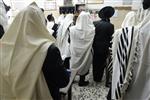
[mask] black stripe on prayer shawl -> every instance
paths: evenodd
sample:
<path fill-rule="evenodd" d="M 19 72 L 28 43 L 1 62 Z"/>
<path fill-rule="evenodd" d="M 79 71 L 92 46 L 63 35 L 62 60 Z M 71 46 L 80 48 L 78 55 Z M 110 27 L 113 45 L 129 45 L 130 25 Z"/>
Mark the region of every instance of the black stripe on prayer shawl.
<path fill-rule="evenodd" d="M 127 47 L 126 45 L 125 45 L 127 41 L 128 40 L 124 39 L 125 38 L 123 37 L 127 35 L 124 35 L 121 34 L 119 46 L 119 51 L 118 51 L 120 54 L 121 58 L 124 58 L 120 60 L 122 60 L 122 64 L 124 62 L 125 56 L 127 52 L 126 46 Z"/>
<path fill-rule="evenodd" d="M 122 34 L 121 35 L 121 43 L 120 41 L 121 44 L 120 45 L 124 46 L 122 47 L 123 49 L 122 54 L 123 52 L 123 60 L 124 60 L 127 53 L 127 46 L 129 46 L 124 44 L 127 44 L 128 40 L 126 39 L 122 39 L 124 38 Z"/>
<path fill-rule="evenodd" d="M 132 27 L 131 38 L 131 44 L 129 50 L 129 54 L 128 55 L 130 56 L 131 49 L 132 45 L 133 37 L 134 27 Z M 127 63 L 128 65 L 129 58 L 128 56 Z"/>
<path fill-rule="evenodd" d="M 124 78 L 125 80 L 126 71 L 127 67 L 130 54 L 132 43 L 133 35 L 134 27 L 132 27 L 130 44 L 129 46 L 129 41 L 128 34 L 129 36 L 128 31 L 129 33 L 128 28 L 122 29 L 122 34 L 120 36 L 120 41 L 118 45 L 119 45 L 117 51 L 117 56 L 119 64 L 120 72 L 119 81 L 117 82 L 117 86 L 115 90 L 115 94 L 116 98 L 117 99 L 121 98 L 122 94 L 121 96 L 121 88 L 123 84 Z M 127 47 L 128 49 L 129 47 L 128 51 L 129 50 L 127 53 Z M 131 76 L 130 74 L 129 78 Z"/>
<path fill-rule="evenodd" d="M 126 34 L 124 29 L 123 30 L 123 34 L 125 34 L 125 38 L 126 38 L 125 42 L 126 44 L 125 55 L 126 55 L 125 58 L 125 65 L 127 65 L 127 59 L 128 61 L 127 57 L 128 59 L 127 51 L 128 41 L 127 36 L 128 38 L 128 28 L 125 28 L 126 30 Z"/>
<path fill-rule="evenodd" d="M 107 67 L 106 65 L 106 70 L 109 80 L 108 78 L 109 82 L 110 84 L 112 81 L 111 82 L 113 69 L 112 64 L 113 66 L 112 58 L 112 54 L 111 56 L 112 52 L 110 52 L 110 55 L 108 59 L 109 61 Z"/>
<path fill-rule="evenodd" d="M 124 80 L 123 75 L 120 75 L 120 81 L 119 81 L 122 85 L 123 83 L 123 78 Z M 121 74 L 121 71 L 120 72 Z"/>
<path fill-rule="evenodd" d="M 123 35 L 126 35 L 124 36 L 127 41 L 129 39 L 127 38 L 128 36 L 128 28 L 127 27 L 124 29 L 122 29 Z M 126 43 L 127 47 L 129 43 L 128 42 L 128 41 L 126 42 L 127 44 Z M 126 33 L 125 31 L 126 28 Z"/>
<path fill-rule="evenodd" d="M 122 56 L 123 58 L 123 52 L 122 51 L 123 49 L 121 45 L 119 43 L 119 48 L 118 49 L 120 50 L 117 50 L 117 56 L 120 63 L 121 65 L 123 62 L 121 58 Z"/>
<path fill-rule="evenodd" d="M 128 59 L 129 58 L 128 56 L 129 54 L 126 56 L 126 60 L 125 61 L 126 61 L 126 66 L 128 64 Z M 126 29 L 126 31 L 128 33 L 128 28 L 126 27 L 125 29 Z M 127 41 L 127 46 L 128 46 L 128 41 Z M 132 36 L 131 36 L 131 39 L 132 39 Z M 132 42 L 131 42 L 131 45 L 132 45 Z M 133 27 L 132 30 L 133 30 Z M 131 34 L 132 35 L 132 34 Z M 132 41 L 132 40 L 131 40 Z M 130 48 L 131 48 L 131 47 Z"/>
<path fill-rule="evenodd" d="M 112 59 L 110 59 L 110 62 L 107 67 L 106 67 L 108 72 L 111 74 L 112 74 Z"/>
<path fill-rule="evenodd" d="M 119 97 L 121 97 L 121 92 L 120 87 L 118 82 L 117 86 L 118 92 Z"/>
<path fill-rule="evenodd" d="M 117 50 L 117 55 L 120 67 L 121 66 L 123 66 L 123 76 L 125 76 L 125 72 L 124 61 L 124 56 L 122 52 L 123 52 L 123 48 L 122 47 L 122 51 L 119 43 L 119 50 Z M 121 69 L 120 72 L 122 73 Z"/>
<path fill-rule="evenodd" d="M 123 59 L 124 59 L 126 54 L 127 54 L 127 46 L 129 45 L 126 45 L 128 41 L 128 39 L 124 39 L 128 37 L 127 36 L 126 34 L 125 37 L 121 34 L 121 38 L 119 39 L 121 39 L 120 44 L 122 46 L 123 52 L 122 51 L 123 55 Z"/>

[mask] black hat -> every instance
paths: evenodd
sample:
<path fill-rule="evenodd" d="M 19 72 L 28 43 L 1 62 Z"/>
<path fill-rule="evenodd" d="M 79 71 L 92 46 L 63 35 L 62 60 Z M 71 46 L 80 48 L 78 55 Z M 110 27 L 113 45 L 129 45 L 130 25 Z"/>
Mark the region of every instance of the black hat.
<path fill-rule="evenodd" d="M 98 12 L 99 17 L 102 18 L 110 18 L 114 15 L 115 11 L 113 7 L 109 6 L 107 6 L 103 8 Z"/>

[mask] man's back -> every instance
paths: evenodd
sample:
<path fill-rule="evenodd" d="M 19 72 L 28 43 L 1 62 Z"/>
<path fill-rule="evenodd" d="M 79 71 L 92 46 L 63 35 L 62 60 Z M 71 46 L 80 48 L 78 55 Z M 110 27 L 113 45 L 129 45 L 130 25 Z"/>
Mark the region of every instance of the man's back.
<path fill-rule="evenodd" d="M 109 22 L 102 20 L 94 22 L 95 28 L 96 26 L 95 31 L 95 35 L 94 40 L 93 47 L 100 48 L 101 48 L 102 51 L 102 48 L 105 49 L 107 49 L 110 45 L 111 38 L 113 33 L 114 33 L 114 25 Z"/>

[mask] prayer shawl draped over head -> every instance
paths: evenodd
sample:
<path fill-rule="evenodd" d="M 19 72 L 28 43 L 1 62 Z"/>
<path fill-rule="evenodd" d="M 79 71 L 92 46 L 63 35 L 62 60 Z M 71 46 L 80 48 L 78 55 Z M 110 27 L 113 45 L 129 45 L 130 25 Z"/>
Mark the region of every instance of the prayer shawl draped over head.
<path fill-rule="evenodd" d="M 122 25 L 120 26 L 124 27 L 133 26 L 135 25 L 135 14 L 137 14 L 133 11 L 131 11 L 126 14 L 128 15 L 126 15 L 124 20 L 123 21 Z"/>
<path fill-rule="evenodd" d="M 41 10 L 37 6 L 34 2 L 33 3 L 19 13 L 18 14 L 15 18 L 8 30 L 2 39 L 0 43 L 0 74 L 0 99 L 3 100 L 50 100 L 52 99 L 45 80 L 42 70 L 43 63 L 45 59 L 47 52 L 48 47 L 54 42 L 54 37 L 50 36 L 46 28 L 46 26 L 44 26 L 45 22 L 44 16 Z"/>
<path fill-rule="evenodd" d="M 70 14 L 66 15 L 66 16 L 63 22 L 60 26 L 58 30 L 57 41 L 57 45 L 61 53 L 61 54 L 63 61 L 66 57 L 70 57 L 70 53 L 68 40 L 70 32 L 69 33 L 69 28 L 73 23 L 73 14 Z"/>
<path fill-rule="evenodd" d="M 47 24 L 47 28 L 50 34 L 51 34 L 51 36 L 54 31 L 52 29 L 53 25 L 54 27 L 54 22 L 49 22 L 48 20 Z"/>
<path fill-rule="evenodd" d="M 125 95 L 123 99 L 124 100 L 150 100 L 150 26 L 150 12 L 145 18 L 139 25 L 135 26 L 135 29 L 134 34 L 136 35 L 134 40 L 136 43 L 136 47 L 137 48 L 133 49 L 134 53 L 135 54 L 130 56 L 133 58 L 129 61 L 133 61 L 130 63 L 129 64 L 129 69 L 127 70 L 133 70 L 133 78 L 130 85 L 129 86 L 128 90 L 127 90 Z"/>
<path fill-rule="evenodd" d="M 149 100 L 150 98 L 150 73 L 150 62 L 149 64 L 150 58 L 150 30 L 149 25 L 150 27 L 150 20 L 149 22 L 150 17 L 150 13 L 149 13 L 140 24 L 139 24 L 133 28 L 134 27 L 127 27 L 117 31 L 114 35 L 113 43 L 112 47 L 113 55 L 113 68 L 112 87 L 112 99 L 115 100 L 122 100 L 120 99 L 127 100 Z M 128 47 L 127 44 L 127 39 L 128 41 Z M 129 49 L 129 54 L 128 52 Z"/>
<path fill-rule="evenodd" d="M 149 11 L 148 10 L 144 10 L 142 7 L 140 8 L 136 11 L 131 11 L 128 13 L 127 14 L 121 26 L 124 27 L 133 26 L 137 25 L 142 21 L 143 21 L 146 16 L 148 15 Z"/>
<path fill-rule="evenodd" d="M 70 65 L 72 70 L 73 69 L 77 70 L 79 69 L 78 73 L 79 75 L 83 75 L 87 73 L 92 63 L 92 52 L 91 54 L 92 45 L 95 33 L 95 28 L 90 18 L 91 18 L 90 14 L 85 12 L 81 12 L 77 19 L 76 25 L 71 27 L 70 30 L 70 36 L 71 42 L 70 46 L 71 56 Z"/>
<path fill-rule="evenodd" d="M 2 1 L 3 0 L 0 0 L 0 23 L 3 27 L 5 32 L 7 29 L 7 24 L 8 24 L 7 20 L 8 20 L 6 13 L 5 7 Z"/>
<path fill-rule="evenodd" d="M 64 20 L 65 16 L 66 15 L 62 14 L 58 17 L 58 19 L 56 23 L 59 25 L 62 24 L 63 20 Z"/>

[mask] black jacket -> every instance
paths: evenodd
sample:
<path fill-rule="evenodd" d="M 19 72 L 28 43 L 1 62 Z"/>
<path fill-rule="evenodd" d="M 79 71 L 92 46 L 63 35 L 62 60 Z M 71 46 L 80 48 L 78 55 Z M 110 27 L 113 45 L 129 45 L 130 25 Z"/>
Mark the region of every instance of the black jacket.
<path fill-rule="evenodd" d="M 43 70 L 44 75 L 49 89 L 52 96 L 54 100 L 60 100 L 60 97 L 59 88 L 63 88 L 64 87 L 68 84 L 69 80 L 69 74 L 66 70 L 63 65 L 63 61 L 62 61 L 60 53 L 58 48 L 53 44 L 48 48 L 46 59 L 45 57 L 45 59 L 42 70 Z"/>
<path fill-rule="evenodd" d="M 111 45 L 110 40 L 111 42 L 112 36 L 112 35 L 114 32 L 114 25 L 112 24 L 108 21 L 104 20 L 102 20 L 94 22 L 95 28 L 95 35 L 94 39 L 93 46 L 94 51 L 101 53 L 102 53 L 106 52 Z"/>

